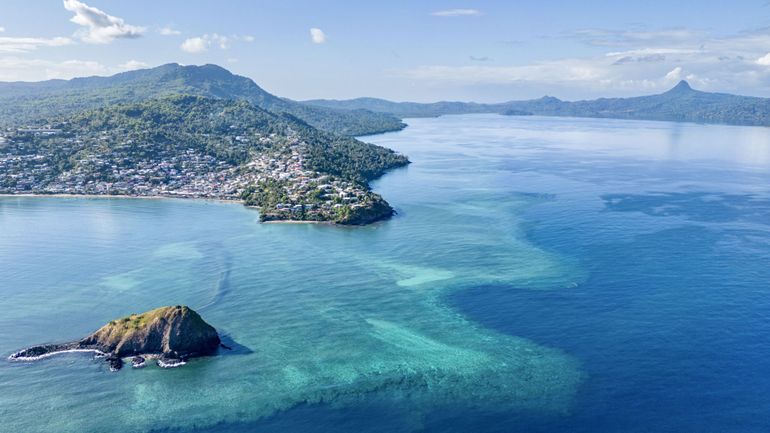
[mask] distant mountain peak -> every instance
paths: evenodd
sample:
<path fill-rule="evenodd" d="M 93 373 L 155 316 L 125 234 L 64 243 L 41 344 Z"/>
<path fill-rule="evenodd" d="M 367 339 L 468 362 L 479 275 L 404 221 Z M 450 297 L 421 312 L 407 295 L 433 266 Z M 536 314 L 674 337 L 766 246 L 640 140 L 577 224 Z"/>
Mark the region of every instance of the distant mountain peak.
<path fill-rule="evenodd" d="M 552 96 L 546 95 L 536 100 L 539 101 L 550 103 L 554 103 L 563 102 L 558 98 Z"/>
<path fill-rule="evenodd" d="M 676 86 L 671 89 L 668 93 L 679 93 L 693 91 L 692 87 L 689 84 L 686 80 L 681 80 Z"/>

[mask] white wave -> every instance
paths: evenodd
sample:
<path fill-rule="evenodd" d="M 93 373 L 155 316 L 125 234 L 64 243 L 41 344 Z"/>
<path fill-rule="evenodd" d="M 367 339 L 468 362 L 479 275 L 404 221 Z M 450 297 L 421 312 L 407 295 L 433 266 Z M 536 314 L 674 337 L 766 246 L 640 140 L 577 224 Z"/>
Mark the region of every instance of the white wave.
<path fill-rule="evenodd" d="M 95 349 L 66 349 L 68 350 L 55 351 L 36 356 L 19 356 L 17 355 L 23 352 L 18 352 L 12 355 L 7 358 L 11 361 L 25 361 L 23 362 L 35 361 L 57 355 L 65 353 L 93 353 L 99 356 L 106 356 L 105 353 Z"/>
<path fill-rule="evenodd" d="M 162 368 L 173 368 L 182 366 L 186 364 L 186 362 L 184 361 L 172 362 L 164 362 L 163 360 L 159 359 L 157 361 L 157 365 Z"/>

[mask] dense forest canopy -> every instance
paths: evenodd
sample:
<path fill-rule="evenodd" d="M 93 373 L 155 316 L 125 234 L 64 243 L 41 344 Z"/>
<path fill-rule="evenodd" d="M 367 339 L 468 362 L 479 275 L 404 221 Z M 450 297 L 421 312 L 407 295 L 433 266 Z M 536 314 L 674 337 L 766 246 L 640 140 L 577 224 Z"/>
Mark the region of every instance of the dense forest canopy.
<path fill-rule="evenodd" d="M 151 152 L 171 152 L 195 149 L 233 164 L 241 164 L 247 161 L 253 153 L 258 153 L 268 147 L 276 148 L 286 145 L 287 137 L 296 135 L 307 144 L 309 167 L 317 171 L 336 175 L 362 183 L 379 176 L 391 167 L 403 164 L 407 158 L 388 149 L 351 138 L 320 131 L 289 114 L 274 114 L 243 101 L 221 100 L 189 95 L 175 95 L 133 104 L 116 105 L 53 119 L 51 126 L 62 129 L 63 134 L 52 136 L 29 135 L 31 153 L 41 146 L 53 151 L 57 148 L 98 153 L 108 153 L 119 151 L 129 156 L 152 156 Z M 77 135 L 83 146 L 67 146 L 68 139 Z M 268 146 L 258 139 L 271 136 Z"/>
<path fill-rule="evenodd" d="M 167 96 L 181 94 L 195 95 L 220 99 L 243 100 L 274 113 L 289 113 L 320 129 L 342 135 L 351 136 L 371 134 L 402 129 L 405 125 L 394 115 L 363 110 L 342 110 L 307 105 L 273 95 L 261 88 L 249 78 L 235 75 L 217 65 L 187 66 L 168 64 L 154 68 L 127 72 L 108 77 L 91 77 L 30 83 L 26 82 L 0 83 L 0 126 L 15 126 L 20 124 L 45 123 L 60 115 L 122 103 L 131 103 Z"/>

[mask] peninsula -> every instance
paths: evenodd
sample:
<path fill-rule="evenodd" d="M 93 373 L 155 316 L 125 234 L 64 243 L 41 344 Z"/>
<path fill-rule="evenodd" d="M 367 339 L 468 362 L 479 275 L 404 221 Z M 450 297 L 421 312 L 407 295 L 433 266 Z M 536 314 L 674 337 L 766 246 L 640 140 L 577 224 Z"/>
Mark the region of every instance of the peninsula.
<path fill-rule="evenodd" d="M 42 110 L 48 117 L 0 130 L 0 194 L 58 194 L 196 198 L 238 200 L 259 209 L 261 221 L 307 221 L 346 224 L 366 224 L 393 216 L 393 208 L 380 196 L 369 189 L 368 182 L 391 169 L 409 164 L 407 157 L 385 148 L 363 142 L 351 137 L 315 127 L 290 112 L 265 110 L 247 98 L 238 98 L 232 89 L 230 94 L 219 97 L 183 94 L 172 94 L 134 102 L 119 103 L 73 112 L 68 108 Z M 207 86 L 195 81 L 200 88 L 242 85 L 255 92 L 256 85 L 217 67 L 181 67 L 177 65 L 156 68 L 156 73 L 185 72 L 210 81 Z M 96 95 L 129 94 L 152 88 L 145 80 L 119 80 L 111 87 L 99 87 Z M 22 100 L 20 108 L 43 104 L 44 99 Z M 324 119 L 330 120 L 337 111 L 331 110 Z M 56 93 L 48 103 L 55 104 L 59 97 Z M 5 87 L 0 85 L 0 101 Z M 6 123 L 14 116 L 2 117 Z"/>
<path fill-rule="evenodd" d="M 123 358 L 132 357 L 132 365 L 136 368 L 144 367 L 147 358 L 157 358 L 158 365 L 162 367 L 172 367 L 184 364 L 189 358 L 213 354 L 221 344 L 216 330 L 202 319 L 198 313 L 185 306 L 166 306 L 140 314 L 134 314 L 108 323 L 90 335 L 78 341 L 60 344 L 39 345 L 14 353 L 9 360 L 30 361 L 65 352 L 93 352 L 105 358 L 114 372 L 123 366 Z"/>

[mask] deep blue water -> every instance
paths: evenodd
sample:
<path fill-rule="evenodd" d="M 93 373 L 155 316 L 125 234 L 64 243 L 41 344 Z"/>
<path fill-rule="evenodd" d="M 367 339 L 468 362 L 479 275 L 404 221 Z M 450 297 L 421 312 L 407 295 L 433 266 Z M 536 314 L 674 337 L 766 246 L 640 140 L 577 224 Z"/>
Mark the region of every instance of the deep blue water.
<path fill-rule="evenodd" d="M 257 224 L 254 212 L 232 204 L 167 200 L 96 200 L 49 198 L 0 198 L 0 353 L 5 355 L 27 344 L 78 338 L 111 318 L 163 304 L 187 303 L 246 350 L 239 354 L 198 360 L 172 372 L 151 368 L 114 374 L 83 356 L 69 355 L 30 364 L 0 362 L 0 431 L 243 431 L 628 432 L 770 432 L 770 133 L 767 129 L 653 122 L 476 115 L 409 120 L 406 131 L 365 138 L 408 154 L 414 163 L 373 184 L 400 212 L 393 220 L 364 228 Z"/>
<path fill-rule="evenodd" d="M 573 415 L 554 422 L 530 425 L 528 431 L 590 432 L 605 431 L 643 432 L 648 431 L 751 432 L 770 431 L 770 399 L 765 391 L 770 389 L 770 364 L 767 358 L 770 305 L 767 294 L 770 272 L 766 233 L 747 228 L 721 229 L 693 226 L 672 228 L 634 236 L 632 240 L 589 239 L 573 227 L 548 224 L 530 231 L 533 239 L 558 251 L 569 243 L 582 244 L 580 256 L 590 258 L 591 274 L 584 283 L 570 291 L 526 293 L 507 286 L 481 287 L 456 294 L 451 301 L 475 320 L 502 332 L 523 336 L 547 345 L 563 348 L 581 359 L 590 378 L 581 389 Z M 627 212 L 642 211 L 652 202 L 663 207 L 668 202 L 647 197 L 638 200 L 638 207 Z M 711 211 L 712 205 L 701 203 L 696 194 L 688 204 L 693 212 Z M 725 215 L 707 214 L 706 219 L 722 219 Z M 553 229 L 562 237 L 555 243 L 553 239 Z"/>

